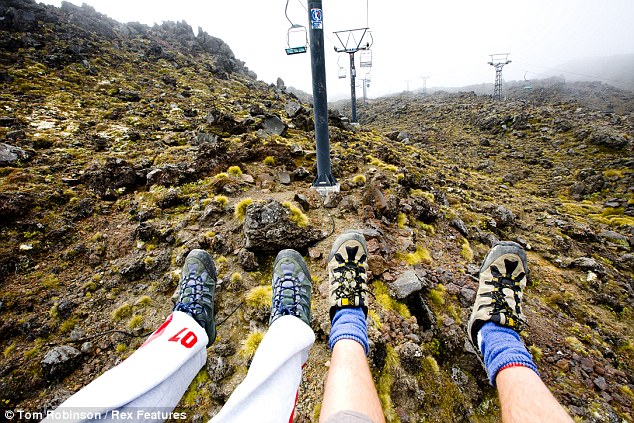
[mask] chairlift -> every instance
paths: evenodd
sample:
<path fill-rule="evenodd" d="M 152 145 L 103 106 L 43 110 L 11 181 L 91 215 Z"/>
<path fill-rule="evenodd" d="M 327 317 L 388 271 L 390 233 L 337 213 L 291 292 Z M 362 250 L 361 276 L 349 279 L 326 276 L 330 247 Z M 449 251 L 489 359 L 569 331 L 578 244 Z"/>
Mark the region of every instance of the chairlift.
<path fill-rule="evenodd" d="M 306 53 L 308 46 L 308 34 L 307 30 L 304 26 L 297 24 L 292 24 L 287 33 L 287 44 L 288 46 L 285 50 L 287 55 L 292 55 L 302 53 Z M 291 41 L 293 41 L 293 45 L 291 45 Z M 303 45 L 301 44 L 303 41 Z"/>
<path fill-rule="evenodd" d="M 524 78 L 525 84 L 523 88 L 526 91 L 530 91 L 532 90 L 532 86 L 531 81 L 526 79 L 526 76 L 528 72 L 525 72 Z"/>
<path fill-rule="evenodd" d="M 368 49 L 366 50 L 362 50 L 360 54 L 360 67 L 371 67 L 372 65 L 372 51 Z"/>
<path fill-rule="evenodd" d="M 338 70 L 338 78 L 340 79 L 344 79 L 347 77 L 347 73 L 345 67 L 343 67 L 340 63 L 341 56 L 339 56 L 338 59 L 337 64 L 339 69 Z"/>

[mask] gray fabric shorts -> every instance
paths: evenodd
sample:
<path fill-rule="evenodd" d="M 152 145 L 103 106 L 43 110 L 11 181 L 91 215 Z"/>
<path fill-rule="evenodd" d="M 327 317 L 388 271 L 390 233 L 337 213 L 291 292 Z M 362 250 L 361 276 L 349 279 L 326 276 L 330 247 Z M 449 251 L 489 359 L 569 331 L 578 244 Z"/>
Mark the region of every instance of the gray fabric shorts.
<path fill-rule="evenodd" d="M 363 414 L 352 411 L 340 411 L 329 418 L 326 423 L 375 423 L 369 417 Z"/>

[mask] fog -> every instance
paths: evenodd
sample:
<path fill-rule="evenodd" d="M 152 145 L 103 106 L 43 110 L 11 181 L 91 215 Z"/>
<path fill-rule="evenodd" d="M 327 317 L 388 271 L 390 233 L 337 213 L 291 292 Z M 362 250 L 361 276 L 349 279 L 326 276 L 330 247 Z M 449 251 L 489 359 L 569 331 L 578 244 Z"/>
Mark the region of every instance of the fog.
<path fill-rule="evenodd" d="M 511 63 L 503 69 L 504 80 L 536 79 L 554 75 L 578 78 L 580 73 L 591 79 L 598 79 L 596 66 L 585 69 L 580 59 L 606 57 L 619 54 L 634 54 L 634 0 L 536 0 L 523 2 L 496 0 L 425 1 L 403 0 L 380 1 L 374 0 L 325 0 L 323 4 L 327 78 L 329 101 L 349 96 L 350 79 L 338 79 L 338 55 L 333 48 L 339 43 L 332 32 L 369 26 L 373 36 L 370 97 L 406 90 L 407 86 L 412 90 L 420 88 L 423 83 L 422 76 L 428 76 L 427 87 L 455 87 L 494 81 L 495 70 L 487 64 L 491 53 L 510 53 Z M 149 25 L 167 20 L 186 21 L 196 30 L 198 26 L 228 43 L 237 57 L 266 82 L 274 82 L 279 76 L 289 85 L 311 93 L 310 54 L 287 56 L 285 52 L 287 31 L 290 25 L 284 14 L 286 0 L 266 1 L 245 0 L 223 1 L 182 0 L 177 2 L 162 0 L 71 0 L 75 4 L 88 3 L 97 10 L 121 22 L 138 21 Z M 289 0 L 288 14 L 293 23 L 308 26 L 307 1 Z M 348 69 L 348 55 L 343 53 L 339 63 Z M 61 5 L 61 0 L 46 0 L 48 4 Z M 574 61 L 578 64 L 568 69 L 561 67 Z"/>

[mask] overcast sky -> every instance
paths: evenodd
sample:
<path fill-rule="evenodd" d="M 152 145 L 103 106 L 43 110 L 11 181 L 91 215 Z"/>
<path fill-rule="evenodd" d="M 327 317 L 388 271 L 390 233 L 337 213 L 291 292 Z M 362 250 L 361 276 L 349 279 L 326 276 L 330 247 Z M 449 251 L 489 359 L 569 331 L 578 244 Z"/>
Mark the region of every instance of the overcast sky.
<path fill-rule="evenodd" d="M 527 70 L 527 79 L 535 79 L 557 73 L 548 68 L 560 69 L 560 65 L 574 59 L 634 53 L 634 0 L 537 0 L 527 1 L 489 0 L 417 0 L 323 0 L 327 80 L 329 101 L 349 96 L 350 79 L 338 79 L 338 63 L 348 70 L 349 63 L 348 54 L 337 55 L 333 47 L 339 42 L 332 31 L 370 27 L 373 37 L 370 97 L 402 91 L 408 86 L 413 90 L 422 87 L 422 76 L 429 76 L 427 87 L 457 86 L 494 81 L 495 71 L 488 63 L 490 53 L 511 53 L 509 59 L 514 62 L 504 67 L 504 80 L 522 80 Z M 198 26 L 228 43 L 237 57 L 258 74 L 258 78 L 269 83 L 282 76 L 287 85 L 312 93 L 309 54 L 286 56 L 285 52 L 287 31 L 290 25 L 284 14 L 286 0 L 178 0 L 71 0 L 75 4 L 88 3 L 97 10 L 121 22 L 138 21 L 149 25 L 167 20 L 186 21 L 197 31 Z M 307 0 L 288 0 L 288 15 L 294 23 L 308 26 Z M 61 5 L 61 0 L 44 0 L 47 4 Z"/>

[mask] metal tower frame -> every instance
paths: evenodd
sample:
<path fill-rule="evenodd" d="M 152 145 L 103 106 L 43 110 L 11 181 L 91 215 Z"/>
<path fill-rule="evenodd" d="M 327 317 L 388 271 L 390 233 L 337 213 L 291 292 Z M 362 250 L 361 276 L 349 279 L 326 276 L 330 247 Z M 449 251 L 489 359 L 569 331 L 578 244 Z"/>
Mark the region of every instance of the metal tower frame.
<path fill-rule="evenodd" d="M 354 56 L 355 53 L 361 50 L 369 50 L 373 42 L 371 33 L 367 27 L 358 29 L 335 31 L 334 33 L 341 44 L 341 48 L 335 46 L 334 48 L 337 53 L 348 53 L 350 58 L 351 101 L 352 109 L 352 114 L 351 123 L 357 123 L 356 98 L 356 86 L 355 88 L 356 70 Z M 371 41 L 366 41 L 364 46 L 363 44 L 365 37 L 369 34 Z M 347 37 L 344 36 L 346 42 L 344 42 L 341 36 L 345 33 L 347 33 Z M 361 32 L 361 36 L 357 38 L 357 34 Z"/>
<path fill-rule="evenodd" d="M 494 67 L 496 71 L 495 83 L 494 90 L 493 98 L 497 100 L 502 100 L 502 70 L 505 65 L 511 63 L 511 60 L 507 60 L 510 53 L 504 53 L 502 54 L 490 54 L 491 60 L 488 64 Z"/>

